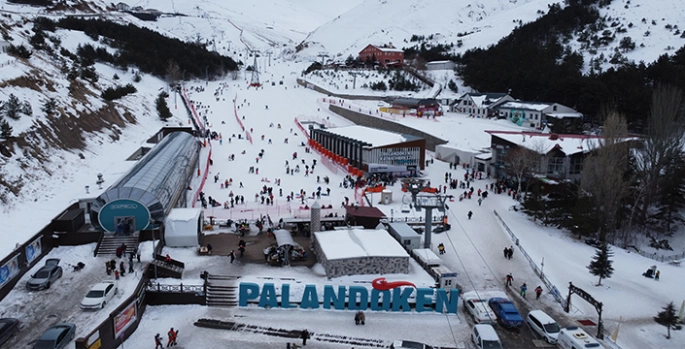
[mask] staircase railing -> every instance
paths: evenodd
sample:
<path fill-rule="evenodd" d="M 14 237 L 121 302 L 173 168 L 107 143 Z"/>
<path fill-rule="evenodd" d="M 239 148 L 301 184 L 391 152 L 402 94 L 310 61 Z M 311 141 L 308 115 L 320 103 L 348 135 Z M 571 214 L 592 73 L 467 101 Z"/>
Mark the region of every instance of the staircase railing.
<path fill-rule="evenodd" d="M 98 252 L 101 244 L 104 238 L 105 234 L 106 233 L 102 232 L 101 233 L 94 251 L 94 257 L 97 257 Z"/>

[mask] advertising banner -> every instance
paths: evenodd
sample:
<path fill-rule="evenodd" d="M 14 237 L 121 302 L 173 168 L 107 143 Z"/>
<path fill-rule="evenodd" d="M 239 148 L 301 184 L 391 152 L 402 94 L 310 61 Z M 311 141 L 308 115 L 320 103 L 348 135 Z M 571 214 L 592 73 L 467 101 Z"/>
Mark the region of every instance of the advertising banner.
<path fill-rule="evenodd" d="M 41 238 L 38 238 L 27 246 L 25 249 L 27 262 L 29 265 L 33 262 L 32 261 L 39 257 L 42 253 L 42 251 Z"/>
<path fill-rule="evenodd" d="M 128 306 L 119 314 L 114 318 L 114 339 L 122 337 L 125 330 L 137 320 L 136 302 L 134 301 Z"/>
<path fill-rule="evenodd" d="M 15 256 L 7 262 L 7 263 L 0 267 L 0 288 L 6 284 L 14 278 L 19 272 L 18 255 Z"/>

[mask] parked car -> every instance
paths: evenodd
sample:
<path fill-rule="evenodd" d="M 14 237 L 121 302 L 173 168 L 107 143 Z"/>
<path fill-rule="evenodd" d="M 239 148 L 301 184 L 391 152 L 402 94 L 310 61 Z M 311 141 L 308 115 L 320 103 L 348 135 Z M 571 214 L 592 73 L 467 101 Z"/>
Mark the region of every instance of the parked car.
<path fill-rule="evenodd" d="M 400 340 L 395 340 L 390 346 L 391 349 L 434 349 L 430 346 L 422 343 L 412 341 Z"/>
<path fill-rule="evenodd" d="M 483 324 L 478 324 L 473 327 L 471 335 L 472 340 L 475 345 L 477 349 L 503 349 L 499 338 L 493 327 L 491 325 Z"/>
<path fill-rule="evenodd" d="M 72 323 L 59 323 L 46 330 L 34 345 L 33 349 L 64 349 L 70 341 L 74 339 L 75 333 L 76 325 Z"/>
<path fill-rule="evenodd" d="M 13 318 L 0 318 L 0 346 L 2 345 L 18 332 L 20 325 L 20 320 Z"/>
<path fill-rule="evenodd" d="M 490 299 L 488 303 L 497 316 L 498 318 L 498 323 L 503 326 L 508 328 L 519 327 L 524 323 L 523 319 L 511 301 L 507 299 L 498 297 L 495 297 Z"/>
<path fill-rule="evenodd" d="M 27 281 L 26 288 L 30 291 L 36 291 L 45 289 L 49 289 L 52 283 L 63 276 L 63 269 L 59 265 L 60 259 L 47 259 L 45 265 L 41 268 Z"/>
<path fill-rule="evenodd" d="M 540 336 L 548 343 L 552 344 L 556 344 L 560 330 L 559 326 L 555 320 L 541 310 L 533 310 L 528 313 L 526 318 L 526 322 L 530 327 L 532 331 Z"/>
<path fill-rule="evenodd" d="M 496 320 L 496 315 L 490 308 L 485 300 L 481 299 L 473 298 L 463 299 L 463 306 L 466 312 L 470 314 L 476 324 L 493 324 Z"/>
<path fill-rule="evenodd" d="M 102 309 L 106 304 L 114 295 L 118 293 L 118 288 L 116 282 L 111 280 L 107 280 L 94 285 L 93 285 L 90 290 L 83 299 L 80 304 L 81 308 L 85 310 L 94 309 Z"/>

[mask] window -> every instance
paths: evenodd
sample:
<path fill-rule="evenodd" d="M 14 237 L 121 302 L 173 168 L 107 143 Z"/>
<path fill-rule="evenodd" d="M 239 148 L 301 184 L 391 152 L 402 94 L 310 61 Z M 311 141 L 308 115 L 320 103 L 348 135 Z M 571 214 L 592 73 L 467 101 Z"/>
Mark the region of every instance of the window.
<path fill-rule="evenodd" d="M 411 245 L 411 240 L 405 240 L 403 241 L 404 245 Z"/>
<path fill-rule="evenodd" d="M 575 156 L 570 159 L 570 165 L 569 174 L 573 174 L 576 175 L 581 173 L 582 172 L 583 162 L 583 158 L 580 156 Z"/>
<path fill-rule="evenodd" d="M 564 158 L 562 157 L 549 157 L 548 160 L 548 174 L 559 176 L 563 175 L 563 166 Z"/>
<path fill-rule="evenodd" d="M 553 111 L 557 111 L 557 107 L 555 104 L 553 107 Z"/>

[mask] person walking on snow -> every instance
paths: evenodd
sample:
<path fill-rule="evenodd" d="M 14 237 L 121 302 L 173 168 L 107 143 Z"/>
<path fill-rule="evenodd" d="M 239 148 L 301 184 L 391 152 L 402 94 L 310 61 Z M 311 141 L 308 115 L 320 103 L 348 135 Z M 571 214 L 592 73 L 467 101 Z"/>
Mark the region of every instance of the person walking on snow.
<path fill-rule="evenodd" d="M 161 349 L 165 348 L 164 347 L 162 343 L 162 338 L 160 334 L 158 334 L 160 333 L 156 334 L 155 339 L 156 346 L 155 349 L 161 348 Z"/>
<path fill-rule="evenodd" d="M 166 347 L 170 347 L 172 345 L 174 337 L 174 331 L 173 327 L 168 331 L 167 336 L 168 334 L 168 342 Z"/>
<path fill-rule="evenodd" d="M 536 300 L 538 300 L 540 297 L 543 291 L 543 290 L 541 286 L 537 286 L 535 289 L 536 296 Z"/>
<path fill-rule="evenodd" d="M 445 247 L 443 243 L 440 243 L 438 246 L 439 254 L 441 254 L 441 255 L 445 253 Z"/>
<path fill-rule="evenodd" d="M 511 273 L 510 273 L 506 275 L 506 282 L 505 286 L 512 286 L 512 282 L 514 279 Z"/>
<path fill-rule="evenodd" d="M 235 258 L 235 255 L 234 250 L 231 250 L 231 251 L 228 256 L 230 259 L 230 263 L 232 264 Z"/>
<path fill-rule="evenodd" d="M 467 215 L 469 220 L 470 220 L 473 214 L 472 211 L 469 211 Z"/>
<path fill-rule="evenodd" d="M 526 283 L 523 283 L 520 287 L 520 294 L 523 298 L 527 298 L 526 297 L 527 286 Z"/>
<path fill-rule="evenodd" d="M 302 331 L 300 337 L 302 340 L 302 345 L 305 346 L 306 346 L 307 339 L 311 336 L 310 335 L 307 329 L 306 329 Z"/>

